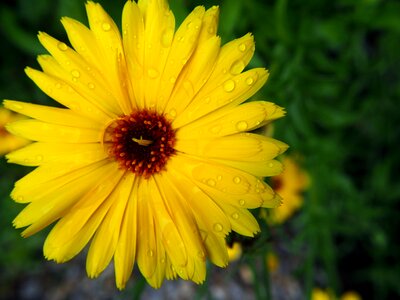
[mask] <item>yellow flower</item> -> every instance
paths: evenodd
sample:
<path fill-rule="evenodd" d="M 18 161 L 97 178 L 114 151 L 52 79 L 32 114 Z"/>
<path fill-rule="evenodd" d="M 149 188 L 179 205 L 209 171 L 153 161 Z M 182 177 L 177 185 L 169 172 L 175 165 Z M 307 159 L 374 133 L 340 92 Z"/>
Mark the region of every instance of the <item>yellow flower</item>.
<path fill-rule="evenodd" d="M 311 300 L 334 300 L 335 298 L 334 294 L 329 290 L 324 290 L 320 288 L 313 288 L 311 295 Z"/>
<path fill-rule="evenodd" d="M 231 246 L 227 245 L 228 257 L 229 262 L 235 261 L 237 260 L 241 257 L 242 253 L 242 247 L 240 243 L 238 242 L 234 242 Z"/>
<path fill-rule="evenodd" d="M 8 100 L 4 101 L 5 107 L 33 118 L 9 124 L 8 131 L 36 142 L 7 156 L 9 162 L 38 167 L 15 184 L 11 197 L 18 203 L 29 203 L 14 220 L 15 228 L 27 227 L 22 236 L 29 236 L 57 221 L 44 243 L 44 257 L 62 263 L 74 257 L 91 241 L 87 257 L 87 272 L 90 277 L 97 277 L 114 258 L 117 288 L 123 288 L 130 276 L 135 262 L 146 279 L 154 287 L 159 287 L 164 280 L 179 277 L 199 283 L 204 281 L 206 270 L 205 261 L 207 257 L 217 266 L 225 267 L 229 261 L 224 237 L 232 230 L 246 236 L 253 236 L 260 228 L 248 209 L 260 207 L 275 207 L 280 204 L 280 197 L 263 181 L 263 177 L 280 174 L 282 167 L 274 158 L 287 149 L 287 144 L 249 132 L 283 116 L 285 111 L 271 102 L 257 101 L 241 104 L 263 87 L 269 73 L 261 67 L 243 72 L 254 52 L 253 36 L 248 34 L 221 47 L 217 31 L 218 7 L 213 7 L 206 11 L 202 6 L 196 7 L 175 32 L 175 19 L 165 0 L 142 0 L 138 3 L 127 1 L 122 14 L 122 38 L 116 25 L 99 4 L 88 2 L 86 6 L 90 29 L 70 18 L 62 18 L 72 48 L 42 32 L 38 39 L 51 55 L 41 55 L 38 59 L 43 71 L 27 68 L 26 73 L 43 91 L 66 108 L 56 108 Z"/>
<path fill-rule="evenodd" d="M 272 185 L 277 193 L 282 197 L 283 204 L 280 206 L 269 211 L 269 214 L 267 218 L 272 224 L 280 224 L 284 222 L 289 218 L 302 206 L 303 200 L 301 193 L 303 191 L 307 188 L 309 179 L 305 172 L 301 170 L 294 158 L 286 156 L 283 160 L 284 170 L 281 174 L 272 178 Z"/>
<path fill-rule="evenodd" d="M 345 292 L 341 297 L 340 300 L 362 300 L 362 298 L 357 292 L 353 291 L 349 291 Z"/>
<path fill-rule="evenodd" d="M 9 134 L 6 129 L 6 124 L 13 121 L 20 120 L 22 116 L 13 113 L 3 108 L 0 108 L 0 156 L 17 149 L 29 143 L 29 141 L 25 139 Z"/>

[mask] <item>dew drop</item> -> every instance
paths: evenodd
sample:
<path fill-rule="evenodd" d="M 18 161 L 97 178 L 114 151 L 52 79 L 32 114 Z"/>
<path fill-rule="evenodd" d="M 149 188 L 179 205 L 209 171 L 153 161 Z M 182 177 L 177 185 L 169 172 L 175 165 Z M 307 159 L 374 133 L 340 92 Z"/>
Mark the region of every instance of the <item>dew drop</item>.
<path fill-rule="evenodd" d="M 212 98 L 208 97 L 204 100 L 206 104 L 209 104 L 211 100 L 211 99 Z"/>
<path fill-rule="evenodd" d="M 24 197 L 22 196 L 18 196 L 17 199 L 18 202 L 22 202 L 24 199 Z"/>
<path fill-rule="evenodd" d="M 254 83 L 254 79 L 252 77 L 248 77 L 246 80 L 246 84 L 250 86 Z"/>
<path fill-rule="evenodd" d="M 245 67 L 245 65 L 243 61 L 241 60 L 237 60 L 231 65 L 230 72 L 232 75 L 236 75 L 240 74 Z"/>
<path fill-rule="evenodd" d="M 224 83 L 223 87 L 226 92 L 232 92 L 235 88 L 235 84 L 233 80 L 228 80 Z"/>
<path fill-rule="evenodd" d="M 109 31 L 111 29 L 111 25 L 109 23 L 105 22 L 103 23 L 102 24 L 102 29 L 105 31 Z"/>
<path fill-rule="evenodd" d="M 96 86 L 92 83 L 88 83 L 88 87 L 91 89 L 94 89 L 95 87 Z"/>
<path fill-rule="evenodd" d="M 171 109 L 169 112 L 169 115 L 174 118 L 177 116 L 177 113 L 175 109 Z"/>
<path fill-rule="evenodd" d="M 166 258 L 161 258 L 160 262 L 162 263 L 160 264 L 164 264 L 166 260 L 164 259 Z"/>
<path fill-rule="evenodd" d="M 151 68 L 149 69 L 148 70 L 148 76 L 151 78 L 156 78 L 158 75 L 159 74 L 158 71 L 152 68 Z"/>
<path fill-rule="evenodd" d="M 170 47 L 171 44 L 173 39 L 174 31 L 175 30 L 170 29 L 166 29 L 162 35 L 161 40 L 161 45 L 166 48 Z"/>
<path fill-rule="evenodd" d="M 127 30 L 125 28 L 123 31 L 123 35 L 126 35 L 127 34 Z"/>
<path fill-rule="evenodd" d="M 243 52 L 246 50 L 246 45 L 243 43 L 241 43 L 238 48 L 239 48 L 240 51 Z"/>
<path fill-rule="evenodd" d="M 217 178 L 218 181 L 221 181 L 222 180 L 222 176 L 220 175 L 218 175 Z"/>
<path fill-rule="evenodd" d="M 192 22 L 188 22 L 186 26 L 187 26 L 187 29 L 190 29 L 193 25 L 193 23 Z"/>
<path fill-rule="evenodd" d="M 239 214 L 235 212 L 235 213 L 232 214 L 231 217 L 236 220 L 239 218 Z"/>
<path fill-rule="evenodd" d="M 147 253 L 148 256 L 153 257 L 154 253 L 152 250 L 148 250 Z"/>
<path fill-rule="evenodd" d="M 246 130 L 248 127 L 248 123 L 244 121 L 239 121 L 236 125 L 237 130 L 242 131 Z"/>
<path fill-rule="evenodd" d="M 213 227 L 214 231 L 219 232 L 221 232 L 223 230 L 223 226 L 219 223 L 215 223 Z"/>
<path fill-rule="evenodd" d="M 39 162 L 43 160 L 43 156 L 41 155 L 37 155 L 36 158 L 37 161 Z"/>
<path fill-rule="evenodd" d="M 215 33 L 215 29 L 214 26 L 209 26 L 208 29 L 208 33 L 212 35 Z"/>
<path fill-rule="evenodd" d="M 65 43 L 61 42 L 58 43 L 58 47 L 61 51 L 65 51 L 69 48 L 68 47 Z"/>
<path fill-rule="evenodd" d="M 237 176 L 236 175 L 233 179 L 234 183 L 239 184 L 241 182 L 241 178 Z"/>
<path fill-rule="evenodd" d="M 210 132 L 214 134 L 218 134 L 222 129 L 222 125 L 217 125 L 213 126 L 210 130 Z"/>
<path fill-rule="evenodd" d="M 73 77 L 78 78 L 80 77 L 80 72 L 77 70 L 72 70 L 71 73 Z"/>
<path fill-rule="evenodd" d="M 242 206 L 246 205 L 245 204 L 245 200 L 241 199 L 239 201 L 239 205 Z"/>
<path fill-rule="evenodd" d="M 274 166 L 274 165 L 271 161 L 268 165 L 268 167 L 273 168 Z"/>
<path fill-rule="evenodd" d="M 208 185 L 214 187 L 216 185 L 216 181 L 213 179 L 208 179 L 207 182 Z"/>
<path fill-rule="evenodd" d="M 176 78 L 174 77 L 170 77 L 169 81 L 171 82 L 169 83 L 175 83 L 176 82 Z"/>

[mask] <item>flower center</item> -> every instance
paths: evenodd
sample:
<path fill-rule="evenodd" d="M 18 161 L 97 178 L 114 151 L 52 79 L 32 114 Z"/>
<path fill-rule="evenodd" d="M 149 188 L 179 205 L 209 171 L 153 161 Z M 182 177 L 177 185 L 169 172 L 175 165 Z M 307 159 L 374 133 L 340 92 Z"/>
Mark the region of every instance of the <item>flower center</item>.
<path fill-rule="evenodd" d="M 177 151 L 173 148 L 175 143 L 175 132 L 172 128 L 171 124 L 164 116 L 149 110 L 145 109 L 136 111 L 129 115 L 122 116 L 111 124 L 106 131 L 105 141 L 109 143 L 109 155 L 118 161 L 121 167 L 146 178 L 165 169 L 165 165 L 170 157 Z"/>

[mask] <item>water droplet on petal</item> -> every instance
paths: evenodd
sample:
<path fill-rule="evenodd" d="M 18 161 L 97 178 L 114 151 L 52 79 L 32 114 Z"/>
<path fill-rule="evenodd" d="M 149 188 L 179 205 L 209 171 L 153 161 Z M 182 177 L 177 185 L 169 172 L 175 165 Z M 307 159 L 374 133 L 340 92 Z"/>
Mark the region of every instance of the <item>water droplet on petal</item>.
<path fill-rule="evenodd" d="M 56 83 L 55 87 L 58 89 L 60 89 L 62 87 L 61 83 Z"/>
<path fill-rule="evenodd" d="M 170 77 L 169 81 L 171 82 L 169 83 L 175 83 L 176 82 L 176 78 L 174 77 Z"/>
<path fill-rule="evenodd" d="M 58 43 L 58 47 L 61 51 L 65 51 L 69 48 L 68 47 L 65 43 L 61 42 Z"/>
<path fill-rule="evenodd" d="M 235 88 L 235 82 L 232 80 L 227 80 L 223 85 L 224 90 L 227 92 L 232 92 Z"/>
<path fill-rule="evenodd" d="M 233 179 L 234 183 L 239 184 L 241 182 L 241 178 L 237 176 L 236 175 Z"/>
<path fill-rule="evenodd" d="M 169 115 L 174 118 L 177 116 L 177 113 L 175 109 L 171 109 L 169 112 Z"/>
<path fill-rule="evenodd" d="M 244 121 L 239 121 L 236 125 L 237 130 L 242 131 L 246 130 L 248 127 L 248 123 Z"/>
<path fill-rule="evenodd" d="M 231 217 L 236 220 L 239 218 L 239 214 L 235 212 L 235 213 L 232 214 Z"/>
<path fill-rule="evenodd" d="M 214 134 L 218 134 L 222 129 L 222 125 L 217 125 L 213 126 L 210 130 L 210 132 Z"/>
<path fill-rule="evenodd" d="M 154 254 L 154 252 L 152 250 L 148 250 L 147 253 L 148 256 L 152 257 Z"/>
<path fill-rule="evenodd" d="M 238 48 L 239 48 L 240 51 L 243 52 L 246 50 L 246 45 L 243 43 L 241 43 Z"/>
<path fill-rule="evenodd" d="M 80 72 L 77 70 L 72 70 L 71 73 L 73 77 L 78 78 L 80 77 Z"/>
<path fill-rule="evenodd" d="M 245 65 L 243 61 L 241 60 L 237 60 L 239 61 L 236 61 L 231 65 L 230 72 L 232 75 L 236 75 L 240 74 L 245 67 Z"/>
<path fill-rule="evenodd" d="M 18 110 L 23 110 L 24 106 L 23 108 L 23 105 L 15 103 L 16 104 L 11 105 L 13 106 L 13 109 Z"/>
<path fill-rule="evenodd" d="M 204 100 L 206 104 L 209 104 L 211 100 L 211 98 L 210 97 L 206 97 L 208 98 L 204 98 L 206 99 Z"/>
<path fill-rule="evenodd" d="M 171 44 L 173 39 L 174 31 L 175 30 L 168 28 L 170 29 L 166 29 L 162 35 L 161 39 L 161 43 L 163 47 L 167 48 L 170 47 Z"/>
<path fill-rule="evenodd" d="M 151 68 L 149 69 L 148 70 L 148 76 L 151 78 L 156 78 L 158 75 L 159 74 L 158 71 L 152 68 Z"/>
<path fill-rule="evenodd" d="M 245 204 L 245 200 L 241 199 L 239 201 L 239 205 L 242 206 L 246 205 Z"/>
<path fill-rule="evenodd" d="M 218 175 L 217 178 L 218 181 L 222 180 L 222 176 L 220 175 Z"/>
<path fill-rule="evenodd" d="M 215 223 L 213 227 L 214 231 L 219 232 L 221 232 L 223 230 L 223 226 L 219 223 Z"/>
<path fill-rule="evenodd" d="M 192 26 L 193 25 L 192 22 L 188 22 L 186 26 L 187 26 L 187 29 L 190 29 Z"/>
<path fill-rule="evenodd" d="M 251 86 L 254 82 L 253 78 L 252 77 L 248 77 L 246 80 L 247 85 Z"/>
<path fill-rule="evenodd" d="M 160 260 L 161 264 L 164 264 L 166 260 L 164 259 L 166 258 L 161 258 Z"/>
<path fill-rule="evenodd" d="M 207 182 L 208 185 L 214 187 L 216 185 L 216 181 L 213 179 L 208 179 Z"/>
<path fill-rule="evenodd" d="M 24 199 L 24 197 L 22 196 L 18 196 L 17 199 L 18 202 L 22 202 Z"/>
<path fill-rule="evenodd" d="M 88 83 L 88 87 L 91 89 L 94 89 L 95 87 L 96 86 L 92 83 Z"/>
<path fill-rule="evenodd" d="M 41 161 L 43 160 L 43 156 L 41 155 L 37 155 L 36 158 L 36 160 L 40 162 Z"/>
<path fill-rule="evenodd" d="M 111 29 L 111 25 L 109 24 L 110 23 L 104 22 L 102 24 L 102 29 L 105 31 L 109 31 Z"/>
<path fill-rule="evenodd" d="M 270 162 L 268 165 L 268 167 L 272 168 L 273 166 L 274 168 L 274 163 Z"/>

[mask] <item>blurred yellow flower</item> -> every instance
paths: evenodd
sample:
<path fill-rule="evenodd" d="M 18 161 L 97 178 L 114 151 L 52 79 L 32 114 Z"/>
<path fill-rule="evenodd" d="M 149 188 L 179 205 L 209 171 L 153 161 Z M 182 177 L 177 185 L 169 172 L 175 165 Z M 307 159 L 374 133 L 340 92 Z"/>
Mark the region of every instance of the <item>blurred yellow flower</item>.
<path fill-rule="evenodd" d="M 313 288 L 311 296 L 311 300 L 334 300 L 335 298 L 334 294 L 330 291 L 328 290 L 324 290 L 320 288 Z"/>
<path fill-rule="evenodd" d="M 288 219 L 302 206 L 303 200 L 302 192 L 306 189 L 309 183 L 309 179 L 306 173 L 302 171 L 294 158 L 287 156 L 283 160 L 284 170 L 281 174 L 272 178 L 272 185 L 275 190 L 282 198 L 282 205 L 276 208 L 269 210 L 268 213 L 267 220 L 272 224 L 280 224 L 284 222 Z"/>
<path fill-rule="evenodd" d="M 13 133 L 36 142 L 7 156 L 9 162 L 38 167 L 15 184 L 12 197 L 16 202 L 28 204 L 14 220 L 15 228 L 27 227 L 21 235 L 29 236 L 57 221 L 44 243 L 44 254 L 47 259 L 64 262 L 74 257 L 91 241 L 87 257 L 86 269 L 90 277 L 97 277 L 114 257 L 117 288 L 124 288 L 136 262 L 142 274 L 153 287 L 159 287 L 164 280 L 179 277 L 199 283 L 205 280 L 207 256 L 216 266 L 227 266 L 228 258 L 225 236 L 232 231 L 251 237 L 261 229 L 248 209 L 263 207 L 275 207 L 280 204 L 280 197 L 263 181 L 263 177 L 278 175 L 282 169 L 281 163 L 273 158 L 287 149 L 287 145 L 274 139 L 249 132 L 285 115 L 284 110 L 273 103 L 261 101 L 243 103 L 263 86 L 269 75 L 263 67 L 243 71 L 255 51 L 253 37 L 248 34 L 221 47 L 221 39 L 217 36 L 218 6 L 205 11 L 203 6 L 196 7 L 175 32 L 175 20 L 166 0 L 139 0 L 138 4 L 127 0 L 122 15 L 122 38 L 115 23 L 99 4 L 89 1 L 86 5 L 90 28 L 70 18 L 61 19 L 73 48 L 44 33 L 39 33 L 39 40 L 51 55 L 41 55 L 38 59 L 43 71 L 27 68 L 26 73 L 43 91 L 67 108 L 57 108 L 7 100 L 3 102 L 7 108 L 33 118 L 13 123 L 6 127 Z"/>
<path fill-rule="evenodd" d="M 277 271 L 279 267 L 279 259 L 277 255 L 273 252 L 268 252 L 266 256 L 266 265 L 269 271 L 272 273 Z"/>
<path fill-rule="evenodd" d="M 228 256 L 229 262 L 232 262 L 237 260 L 241 257 L 242 253 L 242 247 L 240 243 L 238 242 L 234 242 L 230 247 L 229 245 L 227 246 Z"/>
<path fill-rule="evenodd" d="M 353 291 L 349 291 L 345 292 L 341 297 L 340 300 L 362 300 L 362 298 L 357 292 Z"/>
<path fill-rule="evenodd" d="M 6 129 L 6 124 L 25 118 L 20 115 L 13 113 L 6 109 L 0 107 L 0 156 L 1 156 L 9 152 L 17 149 L 29 143 L 29 141 L 23 138 L 15 136 L 9 133 Z"/>

